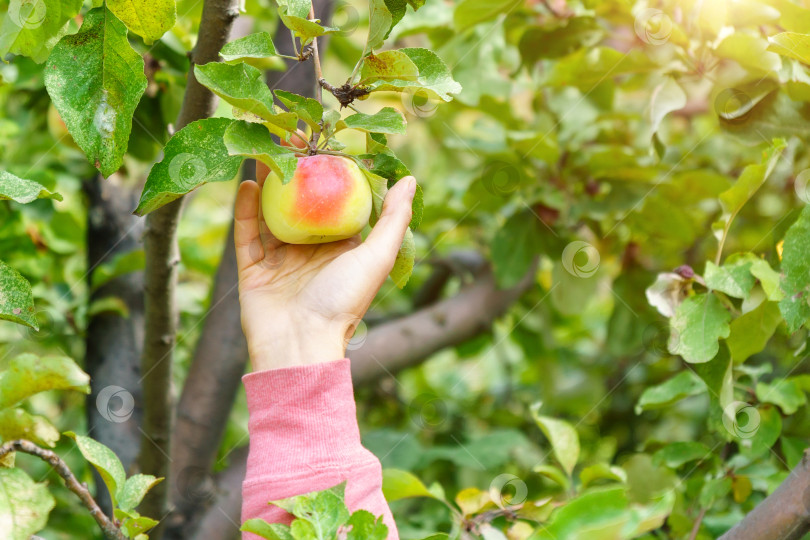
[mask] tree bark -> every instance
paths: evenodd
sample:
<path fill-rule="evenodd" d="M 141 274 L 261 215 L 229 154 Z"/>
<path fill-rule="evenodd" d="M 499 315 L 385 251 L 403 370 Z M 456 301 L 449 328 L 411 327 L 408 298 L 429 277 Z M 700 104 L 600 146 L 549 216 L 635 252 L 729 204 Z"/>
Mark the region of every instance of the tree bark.
<path fill-rule="evenodd" d="M 172 500 L 180 516 L 172 519 L 172 538 L 182 529 L 187 529 L 192 516 L 198 514 L 205 501 L 210 501 L 212 497 L 200 497 L 198 489 L 213 489 L 212 482 L 203 483 L 191 491 L 181 481 L 195 476 L 194 471 L 211 471 L 248 358 L 247 347 L 241 327 L 232 223 L 214 283 L 210 309 L 207 313 L 185 384 L 178 404 L 175 429 L 175 444 L 172 450 Z M 300 62 L 288 60 L 288 71 L 268 73 L 268 84 L 274 88 L 279 87 L 301 95 L 313 96 L 316 85 L 312 61 Z M 289 31 L 280 25 L 274 40 L 280 54 L 293 54 Z M 331 0 L 314 0 L 317 17 L 328 22 L 332 4 Z M 255 169 L 245 168 L 245 178 L 255 178 Z"/>
<path fill-rule="evenodd" d="M 172 415 L 171 378 L 176 332 L 176 313 L 175 294 L 179 256 L 176 234 L 184 199 L 181 198 L 147 215 L 144 239 L 146 264 L 145 271 L 145 334 L 142 360 L 144 412 L 141 447 L 138 462 L 142 472 L 168 479 L 153 489 L 141 506 L 143 514 L 162 520 L 167 515 L 169 487 Z M 199 119 L 210 117 L 215 110 L 217 101 L 214 95 L 197 81 L 192 66 L 218 60 L 218 53 L 228 39 L 233 22 L 238 16 L 239 0 L 204 0 L 197 43 L 191 55 L 191 62 L 183 104 L 176 125 L 177 130 Z M 155 540 L 161 539 L 163 523 L 149 535 Z"/>
<path fill-rule="evenodd" d="M 805 450 L 800 462 L 774 492 L 747 514 L 744 519 L 722 536 L 719 540 L 798 540 L 810 531 L 810 450 Z"/>
<path fill-rule="evenodd" d="M 101 313 L 90 318 L 85 339 L 86 348 L 85 369 L 91 377 L 91 392 L 86 401 L 88 429 L 95 439 L 112 449 L 121 460 L 126 470 L 130 469 L 137 456 L 141 436 L 139 430 L 141 419 L 140 359 L 143 342 L 143 272 L 137 270 L 115 278 L 91 292 L 89 302 L 112 296 L 122 300 L 128 311 L 128 316 L 110 312 Z M 137 186 L 125 186 L 117 175 L 105 181 L 99 174 L 85 182 L 84 187 L 87 199 L 88 288 L 92 283 L 95 269 L 101 264 L 110 262 L 117 256 L 130 253 L 141 248 L 140 238 L 143 230 L 143 222 L 130 213 L 137 203 Z M 111 515 L 111 507 L 105 484 L 94 469 L 99 503 L 106 514 Z"/>
<path fill-rule="evenodd" d="M 372 381 L 387 373 L 393 373 L 417 364 L 432 354 L 444 348 L 457 345 L 488 330 L 494 320 L 503 314 L 534 282 L 534 266 L 516 286 L 507 290 L 498 290 L 491 269 L 485 267 L 474 282 L 454 297 L 446 299 L 414 313 L 375 327 L 369 331 L 362 345 L 350 353 L 353 381 L 358 386 Z"/>

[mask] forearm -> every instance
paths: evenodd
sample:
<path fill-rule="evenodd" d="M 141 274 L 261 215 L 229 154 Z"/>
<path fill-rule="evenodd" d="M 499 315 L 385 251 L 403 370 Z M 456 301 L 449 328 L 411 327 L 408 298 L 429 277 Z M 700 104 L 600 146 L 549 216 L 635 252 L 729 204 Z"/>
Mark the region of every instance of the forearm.
<path fill-rule="evenodd" d="M 382 474 L 379 460 L 361 445 L 348 360 L 253 372 L 244 377 L 249 409 L 250 450 L 243 490 L 242 519 L 261 518 L 269 522 L 289 522 L 289 515 L 269 503 L 270 501 L 329 488 L 346 481 L 346 502 L 350 510 L 365 509 L 376 515 L 383 515 L 390 532 L 389 539 L 398 539 L 396 529 L 381 489 Z M 255 535 L 245 534 L 244 539 L 255 540 Z"/>

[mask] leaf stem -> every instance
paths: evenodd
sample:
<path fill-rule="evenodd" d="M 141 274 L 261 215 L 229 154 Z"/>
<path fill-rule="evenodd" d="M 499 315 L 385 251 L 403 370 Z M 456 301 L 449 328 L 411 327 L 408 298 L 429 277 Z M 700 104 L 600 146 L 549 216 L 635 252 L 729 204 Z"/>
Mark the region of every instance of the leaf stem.
<path fill-rule="evenodd" d="M 292 40 L 293 50 L 296 56 L 295 60 L 299 60 L 301 59 L 301 55 L 298 50 L 297 44 L 294 32 L 290 29 L 290 35 Z"/>
<path fill-rule="evenodd" d="M 53 451 L 42 448 L 28 440 L 19 439 L 7 442 L 0 447 L 0 458 L 14 451 L 25 453 L 38 457 L 49 464 L 63 479 L 67 488 L 79 497 L 82 503 L 89 511 L 104 533 L 106 537 L 112 540 L 127 540 L 125 535 L 121 531 L 104 513 L 98 505 L 85 484 L 79 482 L 65 462 Z"/>

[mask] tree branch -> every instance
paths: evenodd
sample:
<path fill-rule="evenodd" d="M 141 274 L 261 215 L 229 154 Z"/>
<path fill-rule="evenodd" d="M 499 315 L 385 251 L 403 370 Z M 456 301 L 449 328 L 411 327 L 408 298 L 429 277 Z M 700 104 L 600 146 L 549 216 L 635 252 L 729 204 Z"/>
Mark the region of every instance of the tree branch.
<path fill-rule="evenodd" d="M 532 286 L 535 269 L 534 265 L 514 288 L 506 290 L 498 290 L 493 274 L 488 267 L 482 269 L 474 282 L 455 296 L 409 315 L 373 328 L 369 332 L 363 345 L 350 353 L 353 380 L 357 386 L 370 382 L 387 373 L 392 373 L 417 364 L 430 355 L 444 348 L 457 345 L 487 330 L 495 319 L 502 315 L 518 298 Z"/>
<path fill-rule="evenodd" d="M 138 461 L 142 472 L 168 478 L 171 447 L 172 402 L 170 389 L 173 355 L 176 336 L 176 313 L 175 294 L 179 256 L 176 234 L 184 199 L 181 198 L 147 215 L 144 240 L 146 265 L 145 270 L 145 335 L 142 361 L 144 410 L 143 437 Z M 193 66 L 218 60 L 218 53 L 227 40 L 234 20 L 238 17 L 239 0 L 205 0 L 198 35 L 198 41 L 192 53 L 185 95 L 176 126 L 177 131 L 192 122 L 213 115 L 217 102 L 215 96 L 195 79 Z M 153 489 L 143 503 L 144 513 L 162 518 L 167 512 L 169 482 L 163 482 Z M 162 529 L 158 528 L 152 535 L 155 540 L 161 537 Z"/>
<path fill-rule="evenodd" d="M 723 535 L 719 540 L 798 540 L 810 531 L 810 450 L 805 450 L 800 462 L 776 490 L 746 515 L 744 519 Z"/>
<path fill-rule="evenodd" d="M 137 270 L 117 277 L 91 291 L 89 302 L 111 296 L 121 299 L 127 307 L 127 315 L 107 311 L 90 317 L 85 338 L 85 369 L 91 377 L 91 391 L 86 400 L 86 412 L 89 430 L 98 441 L 112 449 L 121 460 L 125 470 L 129 470 L 137 457 L 141 435 L 139 429 L 141 418 L 140 362 L 143 343 L 144 306 L 143 301 L 143 273 Z M 101 264 L 111 262 L 116 256 L 134 252 L 139 249 L 144 221 L 132 215 L 131 210 L 137 203 L 139 190 L 137 185 L 126 185 L 121 176 L 115 175 L 106 180 L 97 175 L 83 183 L 84 191 L 88 199 L 87 230 L 88 287 L 92 286 L 96 268 Z M 109 515 L 112 511 L 105 484 L 94 469 L 99 506 Z M 133 397 L 132 402 L 120 400 L 129 397 L 115 388 L 114 396 L 106 401 L 98 401 L 99 393 L 109 387 L 121 387 Z"/>
<path fill-rule="evenodd" d="M 105 514 L 98 505 L 85 484 L 79 483 L 65 462 L 51 450 L 44 449 L 27 440 L 14 440 L 3 444 L 0 448 L 0 459 L 12 452 L 16 451 L 36 456 L 48 463 L 63 479 L 67 488 L 79 497 L 82 503 L 89 511 L 104 533 L 110 540 L 126 540 L 126 536 L 121 531 Z"/>

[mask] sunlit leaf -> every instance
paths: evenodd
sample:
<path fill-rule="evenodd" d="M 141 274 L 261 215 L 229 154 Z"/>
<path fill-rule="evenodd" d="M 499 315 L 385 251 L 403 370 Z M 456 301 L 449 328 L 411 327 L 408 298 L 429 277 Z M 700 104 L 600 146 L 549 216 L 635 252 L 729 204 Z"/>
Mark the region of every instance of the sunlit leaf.
<path fill-rule="evenodd" d="M 46 526 L 49 514 L 56 504 L 44 483 L 35 483 L 23 470 L 16 468 L 0 468 L 0 517 L 0 537 L 10 540 L 29 540 L 32 534 L 39 532 Z"/>
<path fill-rule="evenodd" d="M 89 384 L 90 378 L 72 359 L 62 356 L 38 356 L 29 352 L 18 356 L 9 361 L 0 372 L 0 409 L 12 406 L 32 395 L 49 390 L 74 390 L 86 393 L 90 392 Z"/>

